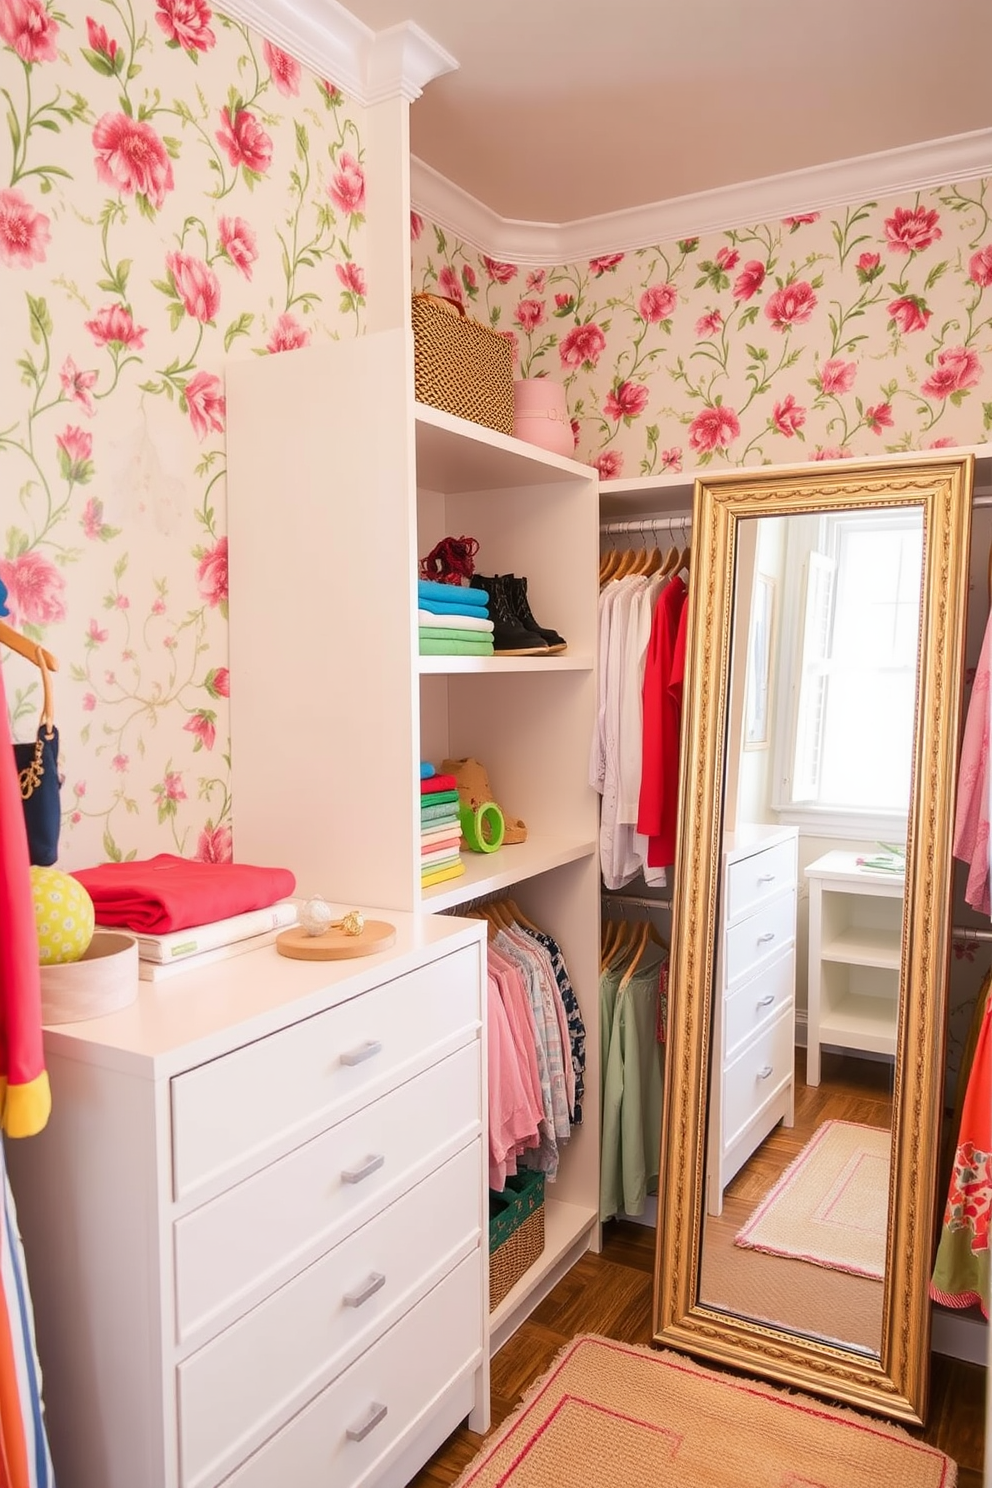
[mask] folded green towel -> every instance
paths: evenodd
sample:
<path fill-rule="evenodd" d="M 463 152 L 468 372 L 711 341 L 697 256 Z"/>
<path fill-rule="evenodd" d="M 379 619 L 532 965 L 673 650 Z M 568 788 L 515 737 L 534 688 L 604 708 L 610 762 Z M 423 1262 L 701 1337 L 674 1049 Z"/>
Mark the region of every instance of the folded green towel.
<path fill-rule="evenodd" d="M 421 797 L 421 821 L 434 819 L 438 817 L 444 818 L 454 812 L 453 820 L 458 820 L 457 804 L 459 800 L 457 789 L 435 793 Z"/>
<path fill-rule="evenodd" d="M 473 642 L 474 644 L 491 645 L 493 640 L 492 634 L 476 630 L 451 627 L 443 628 L 439 627 L 419 626 L 419 633 L 420 639 Z"/>
<path fill-rule="evenodd" d="M 421 655 L 445 655 L 492 656 L 495 651 L 491 640 L 483 642 L 451 639 L 450 634 L 443 639 L 420 636 L 419 649 Z"/>

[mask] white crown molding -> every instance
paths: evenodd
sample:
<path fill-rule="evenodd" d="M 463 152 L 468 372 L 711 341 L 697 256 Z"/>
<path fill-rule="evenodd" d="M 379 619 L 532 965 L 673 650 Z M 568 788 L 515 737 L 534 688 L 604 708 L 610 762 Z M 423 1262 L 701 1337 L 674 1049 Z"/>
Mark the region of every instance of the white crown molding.
<path fill-rule="evenodd" d="M 458 67 L 456 59 L 413 22 L 405 22 L 376 33 L 335 0 L 223 0 L 222 13 L 251 27 L 337 87 L 358 104 L 368 106 L 399 95 L 413 102 L 431 80 Z"/>
<path fill-rule="evenodd" d="M 611 252 L 630 251 L 654 244 L 830 208 L 896 193 L 992 175 L 992 129 L 986 129 L 683 196 L 616 212 L 557 224 L 504 218 L 414 156 L 411 162 L 411 189 L 414 206 L 422 215 L 497 259 L 534 267 L 574 262 Z"/>

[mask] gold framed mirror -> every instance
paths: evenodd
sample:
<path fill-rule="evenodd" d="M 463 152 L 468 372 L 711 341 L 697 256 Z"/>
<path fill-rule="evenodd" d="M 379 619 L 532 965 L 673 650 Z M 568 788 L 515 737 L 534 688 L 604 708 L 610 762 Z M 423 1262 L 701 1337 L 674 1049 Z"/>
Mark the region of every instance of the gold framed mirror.
<path fill-rule="evenodd" d="M 962 682 L 973 456 L 944 452 L 869 463 L 844 462 L 718 474 L 696 481 L 682 727 L 682 758 L 654 1304 L 654 1337 L 661 1344 L 915 1424 L 925 1416 L 929 1369 L 929 1283 L 935 1222 L 952 872 L 951 851 Z"/>

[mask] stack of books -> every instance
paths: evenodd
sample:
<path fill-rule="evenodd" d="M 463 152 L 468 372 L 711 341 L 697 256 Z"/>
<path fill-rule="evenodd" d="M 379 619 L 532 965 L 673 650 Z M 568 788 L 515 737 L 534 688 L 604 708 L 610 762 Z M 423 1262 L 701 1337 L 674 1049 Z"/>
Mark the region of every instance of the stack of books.
<path fill-rule="evenodd" d="M 160 934 L 133 932 L 138 945 L 139 963 L 139 979 L 154 982 L 271 944 L 280 931 L 295 924 L 298 918 L 298 903 L 293 900 L 282 900 L 264 908 L 260 908 L 202 925 Z"/>

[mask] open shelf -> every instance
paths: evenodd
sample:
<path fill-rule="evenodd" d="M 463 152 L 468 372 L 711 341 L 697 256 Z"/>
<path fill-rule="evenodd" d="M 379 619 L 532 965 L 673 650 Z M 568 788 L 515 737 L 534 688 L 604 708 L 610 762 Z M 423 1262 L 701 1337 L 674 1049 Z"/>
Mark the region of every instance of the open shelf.
<path fill-rule="evenodd" d="M 423 889 L 422 902 L 425 911 L 432 913 L 458 906 L 483 895 L 512 885 L 555 868 L 594 855 L 598 849 L 595 841 L 577 841 L 531 834 L 525 842 L 506 846 L 492 854 L 467 852 L 461 854 L 467 872 L 456 878 Z"/>
<path fill-rule="evenodd" d="M 895 999 L 851 994 L 822 1009 L 819 1024 L 819 1038 L 821 1043 L 894 1056 L 896 1051 L 897 1015 L 897 1003 Z"/>
<path fill-rule="evenodd" d="M 901 964 L 901 943 L 889 930 L 866 927 L 853 927 L 823 943 L 821 951 L 822 960 L 899 971 Z"/>
<path fill-rule="evenodd" d="M 417 484 L 430 490 L 449 492 L 486 491 L 506 487 L 575 482 L 577 477 L 595 481 L 598 474 L 593 467 L 551 453 L 483 426 L 420 403 L 415 403 Z"/>
<path fill-rule="evenodd" d="M 594 1207 L 559 1201 L 552 1196 L 545 1199 L 545 1246 L 540 1256 L 518 1281 L 490 1315 L 490 1330 L 494 1353 L 542 1299 L 558 1279 L 556 1272 L 560 1264 L 574 1264 L 573 1250 L 588 1250 L 598 1219 L 598 1210 Z"/>
<path fill-rule="evenodd" d="M 502 673 L 589 671 L 593 670 L 593 659 L 588 655 L 573 655 L 520 657 L 504 656 L 485 657 L 440 655 L 419 656 L 419 670 L 420 675 L 447 675 L 473 673 L 489 674 Z"/>

